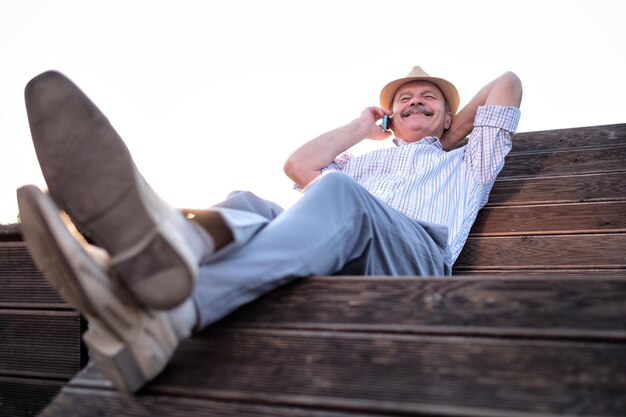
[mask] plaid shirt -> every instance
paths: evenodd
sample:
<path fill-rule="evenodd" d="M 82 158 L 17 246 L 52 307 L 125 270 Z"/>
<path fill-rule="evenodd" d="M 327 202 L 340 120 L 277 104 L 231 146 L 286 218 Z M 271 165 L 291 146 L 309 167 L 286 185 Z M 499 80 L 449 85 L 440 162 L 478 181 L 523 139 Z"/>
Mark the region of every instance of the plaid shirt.
<path fill-rule="evenodd" d="M 497 176 L 504 165 L 504 160 L 512 146 L 512 137 L 516 131 L 521 113 L 517 107 L 483 106 L 478 109 L 467 145 L 445 153 L 437 137 L 426 137 L 417 142 L 408 143 L 395 139 L 396 147 L 377 150 L 357 157 L 344 153 L 322 171 L 337 170 L 353 178 L 373 195 L 412 219 L 448 226 L 448 243 L 453 264 L 460 253 L 479 210 L 487 203 L 489 194 Z"/>

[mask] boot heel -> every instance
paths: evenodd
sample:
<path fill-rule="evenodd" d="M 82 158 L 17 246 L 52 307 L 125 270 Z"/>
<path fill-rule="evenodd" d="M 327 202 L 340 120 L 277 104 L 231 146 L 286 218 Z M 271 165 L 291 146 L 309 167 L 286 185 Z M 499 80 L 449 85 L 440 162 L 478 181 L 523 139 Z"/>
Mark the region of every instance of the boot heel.
<path fill-rule="evenodd" d="M 118 389 L 124 392 L 133 393 L 143 386 L 147 381 L 140 369 L 135 358 L 127 345 L 121 342 L 115 341 L 113 335 L 107 336 L 100 334 L 101 330 L 96 331 L 94 326 L 84 334 L 83 339 L 87 345 L 91 356 L 95 362 L 98 368 L 113 384 Z"/>

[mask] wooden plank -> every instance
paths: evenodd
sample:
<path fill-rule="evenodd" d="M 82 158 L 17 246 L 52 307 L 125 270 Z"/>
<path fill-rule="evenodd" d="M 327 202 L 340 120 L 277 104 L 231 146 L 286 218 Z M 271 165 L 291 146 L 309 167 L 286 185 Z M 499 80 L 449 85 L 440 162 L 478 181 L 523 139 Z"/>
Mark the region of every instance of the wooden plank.
<path fill-rule="evenodd" d="M 224 401 L 176 396 L 174 397 L 163 395 L 159 396 L 143 395 L 135 397 L 108 391 L 69 387 L 64 390 L 55 401 L 44 410 L 40 417 L 62 416 L 64 417 L 93 416 L 92 412 L 96 410 L 98 417 L 141 416 L 152 417 L 157 416 L 180 417 L 239 417 L 244 416 L 267 417 L 357 417 L 362 416 L 381 417 L 385 414 L 357 413 L 340 410 L 327 410 L 304 407 L 270 405 L 263 402 Z"/>
<path fill-rule="evenodd" d="M 626 171 L 620 172 L 531 178 L 498 178 L 493 186 L 489 199 L 488 205 L 509 205 L 555 203 L 587 202 L 600 201 L 626 201 Z"/>
<path fill-rule="evenodd" d="M 517 133 L 514 137 L 513 142 L 513 153 L 531 152 L 538 151 L 572 149 L 578 148 L 609 147 L 617 145 L 626 144 L 626 124 L 615 124 L 609 125 L 549 130 Z"/>
<path fill-rule="evenodd" d="M 29 253 L 25 243 L 21 242 L 0 242 L 0 289 L 0 308 L 50 308 L 65 309 L 69 307 L 43 277 L 38 269 Z"/>
<path fill-rule="evenodd" d="M 80 314 L 72 311 L 57 312 L 20 310 L 0 310 L 0 375 L 11 376 L 70 379 L 81 367 L 81 348 L 80 344 L 81 328 Z"/>
<path fill-rule="evenodd" d="M 557 268 L 572 269 L 584 268 L 589 269 L 602 268 L 621 269 L 626 268 L 626 234 L 610 234 L 577 235 L 574 237 L 566 235 L 544 236 L 496 237 L 469 237 L 455 264 L 455 269 L 514 269 L 518 270 L 535 269 L 551 269 L 558 274 Z"/>
<path fill-rule="evenodd" d="M 136 396 L 137 410 L 141 409 L 146 398 L 158 396 L 270 404 L 280 406 L 313 407 L 323 410 L 345 410 L 364 413 L 493 416 L 522 415 L 624 415 L 626 411 L 626 396 L 621 395 L 626 388 L 626 345 L 618 343 L 589 343 L 558 341 L 454 337 L 311 331 L 240 329 L 236 331 L 213 328 L 183 342 L 165 371 Z M 106 381 L 80 377 L 71 382 L 74 387 L 100 389 L 106 386 Z M 105 413 L 107 405 L 94 401 L 91 408 L 82 412 Z"/>
<path fill-rule="evenodd" d="M 490 277 L 470 278 L 370 277 L 314 277 L 289 284 L 240 309 L 217 325 L 221 327 L 244 327 L 368 331 L 380 332 L 490 335 L 532 337 L 626 340 L 626 270 L 620 278 L 525 277 L 494 279 Z"/>
<path fill-rule="evenodd" d="M 589 149 L 556 151 L 532 154 L 514 154 L 507 156 L 504 168 L 499 175 L 501 178 L 520 177 L 534 177 L 539 176 L 600 173 L 623 171 L 626 158 L 626 145 L 607 149 Z"/>
<path fill-rule="evenodd" d="M 595 203 L 560 204 L 522 206 L 486 207 L 479 212 L 475 223 L 470 232 L 470 236 L 499 236 L 532 234 L 533 235 L 593 233 L 614 232 L 626 232 L 626 202 L 597 202 Z"/>
<path fill-rule="evenodd" d="M 13 378 L 0 376 L 0 417 L 29 417 L 38 415 L 41 410 L 60 392 L 66 381 L 31 380 L 20 378 Z"/>
<path fill-rule="evenodd" d="M 558 271 L 552 268 L 540 269 L 533 269 L 523 270 L 520 274 L 510 269 L 485 268 L 477 269 L 459 269 L 453 268 L 453 276 L 489 276 L 493 279 L 498 279 L 519 276 L 532 277 L 557 275 L 563 277 L 601 278 L 604 277 L 624 277 L 626 274 L 626 270 L 622 269 L 590 268 L 564 269 L 559 268 Z"/>
<path fill-rule="evenodd" d="M 22 240 L 21 234 L 19 228 L 19 224 L 14 223 L 12 224 L 0 224 L 0 242 L 14 241 L 15 242 Z"/>

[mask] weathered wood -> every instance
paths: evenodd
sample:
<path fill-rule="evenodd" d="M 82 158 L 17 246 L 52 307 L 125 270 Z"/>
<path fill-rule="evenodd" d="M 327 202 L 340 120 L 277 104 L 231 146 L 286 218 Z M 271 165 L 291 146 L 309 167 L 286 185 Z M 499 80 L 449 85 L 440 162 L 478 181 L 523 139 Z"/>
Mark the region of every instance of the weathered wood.
<path fill-rule="evenodd" d="M 612 278 L 533 277 L 520 276 L 494 280 L 493 277 L 452 278 L 378 277 L 318 277 L 298 281 L 281 288 L 242 308 L 217 325 L 224 328 L 243 327 L 365 331 L 378 332 L 460 334 L 590 339 L 626 340 L 626 276 L 618 279 Z"/>
<path fill-rule="evenodd" d="M 68 308 L 68 306 L 43 277 L 29 254 L 25 242 L 0 242 L 0 289 L 0 308 L 48 308 L 55 309 Z"/>
<path fill-rule="evenodd" d="M 22 378 L 13 378 L 0 376 L 0 417 L 26 417 L 37 416 L 42 409 L 58 394 L 66 381 L 55 381 L 33 380 Z"/>
<path fill-rule="evenodd" d="M 564 175 L 584 173 L 586 174 L 595 173 L 623 172 L 626 159 L 626 146 L 618 146 L 608 149 L 595 149 L 569 150 L 546 152 L 531 154 L 511 154 L 507 157 L 505 165 L 500 174 L 499 178 L 524 177 L 532 177 L 554 175 Z"/>
<path fill-rule="evenodd" d="M 559 176 L 531 178 L 501 178 L 497 179 L 491 191 L 489 199 L 488 206 L 497 205 L 515 205 L 551 203 L 591 202 L 600 201 L 626 201 L 626 171 L 621 172 Z"/>
<path fill-rule="evenodd" d="M 478 268 L 523 270 L 530 269 L 553 269 L 556 274 L 559 268 L 569 269 L 583 268 L 588 269 L 603 268 L 620 269 L 624 270 L 626 266 L 626 234 L 594 234 L 592 235 L 578 235 L 574 238 L 568 235 L 541 236 L 499 237 L 470 237 L 455 264 L 456 269 Z"/>
<path fill-rule="evenodd" d="M 563 234 L 571 235 L 585 233 L 620 232 L 626 232 L 626 201 L 624 202 L 608 202 L 565 204 L 557 204 L 526 206 L 487 207 L 480 211 L 477 217 L 476 222 L 470 232 L 470 236 L 493 236 Z"/>
<path fill-rule="evenodd" d="M 114 393 L 99 389 L 70 388 L 64 390 L 55 401 L 44 412 L 40 417 L 61 416 L 67 417 L 94 416 L 86 410 L 97 410 L 98 417 L 141 416 L 196 417 L 241 417 L 245 416 L 266 417 L 382 417 L 388 414 L 357 413 L 343 410 L 335 411 L 306 407 L 271 405 L 264 401 L 253 402 L 235 401 L 226 401 L 165 395 L 136 397 Z"/>
<path fill-rule="evenodd" d="M 42 415 L 114 415 L 124 409 L 124 415 L 191 415 L 206 403 L 208 415 L 254 414 L 280 415 L 295 406 L 294 415 L 319 412 L 373 414 L 501 415 L 621 415 L 626 409 L 626 397 L 617 394 L 626 388 L 625 310 L 626 276 L 619 279 L 537 278 L 451 278 L 447 279 L 359 277 L 320 277 L 298 281 L 277 290 L 244 307 L 220 323 L 182 343 L 165 372 L 134 397 L 118 393 L 92 366 L 75 378 L 61 396 Z"/>
<path fill-rule="evenodd" d="M 0 224 L 0 242 L 10 241 L 14 242 L 22 240 L 21 234 L 19 228 L 19 224 L 13 223 L 15 224 Z"/>
<path fill-rule="evenodd" d="M 594 148 L 604 148 L 626 144 L 626 124 L 607 125 L 549 130 L 518 133 L 514 136 L 512 153 L 528 153 L 538 151 L 571 149 Z"/>
<path fill-rule="evenodd" d="M 523 276 L 528 277 L 548 276 L 551 275 L 565 277 L 581 277 L 585 278 L 602 277 L 622 277 L 626 276 L 626 271 L 622 269 L 584 268 L 568 269 L 540 268 L 538 269 L 527 269 L 523 270 Z M 469 269 L 461 267 L 461 269 L 453 268 L 453 276 L 488 276 L 492 279 L 499 279 L 508 277 L 521 275 L 510 269 L 487 268 L 475 269 Z"/>
<path fill-rule="evenodd" d="M 154 396 L 179 396 L 246 403 L 258 403 L 382 414 L 495 415 L 548 415 L 561 413 L 587 415 L 622 415 L 626 410 L 626 396 L 619 395 L 626 387 L 626 350 L 623 344 L 557 341 L 405 335 L 341 332 L 241 329 L 236 331 L 213 328 L 183 343 L 164 372 L 133 399 L 140 411 L 144 402 Z M 75 378 L 71 385 L 84 388 L 102 389 L 108 382 L 93 376 Z M 77 410 L 77 415 L 92 415 L 103 406 L 94 404 L 89 410 Z M 122 398 L 120 394 L 112 392 L 108 396 Z"/>
<path fill-rule="evenodd" d="M 2 225 L 0 229 L 0 416 L 20 417 L 37 415 L 86 362 L 85 352 L 81 345 L 80 339 L 83 323 L 79 314 L 71 309 L 47 283 L 34 263 L 19 233 L 18 225 Z"/>
<path fill-rule="evenodd" d="M 0 375 L 21 376 L 29 377 L 70 379 L 81 367 L 81 353 L 80 338 L 81 326 L 79 313 L 72 311 L 54 311 L 10 310 L 0 309 L 0 370 Z"/>

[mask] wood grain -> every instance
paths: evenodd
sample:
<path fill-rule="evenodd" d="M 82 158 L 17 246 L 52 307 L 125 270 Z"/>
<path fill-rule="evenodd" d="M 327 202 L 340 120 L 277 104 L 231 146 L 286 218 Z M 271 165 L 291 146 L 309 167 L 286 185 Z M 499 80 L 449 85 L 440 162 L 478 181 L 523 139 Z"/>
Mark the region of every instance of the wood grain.
<path fill-rule="evenodd" d="M 141 410 L 143 401 L 155 396 L 196 398 L 241 403 L 255 403 L 368 413 L 398 414 L 479 415 L 547 415 L 563 413 L 586 415 L 622 415 L 626 410 L 626 397 L 616 394 L 626 388 L 626 351 L 622 344 L 542 341 L 502 340 L 492 338 L 401 335 L 310 331 L 264 330 L 232 330 L 210 329 L 182 344 L 165 371 L 135 397 L 136 410 Z M 102 384 L 92 377 L 73 381 L 75 386 L 101 388 Z M 101 403 L 97 409 L 80 410 L 83 414 L 106 410 Z M 149 415 L 142 412 L 133 415 Z"/>
<path fill-rule="evenodd" d="M 618 279 L 611 278 L 533 277 L 521 276 L 498 279 L 489 276 L 468 278 L 364 277 L 320 277 L 297 281 L 268 294 L 261 299 L 242 308 L 216 325 L 224 328 L 241 327 L 308 329 L 410 333 L 443 333 L 461 335 L 474 334 L 529 337 L 563 337 L 580 339 L 601 338 L 626 341 L 626 277 Z"/>
<path fill-rule="evenodd" d="M 79 314 L 73 311 L 63 312 L 47 312 L 28 310 L 2 310 L 0 312 L 0 367 L 0 375 L 5 375 L 47 378 L 70 378 L 81 368 L 81 351 L 80 338 L 81 326 Z"/>
<path fill-rule="evenodd" d="M 68 306 L 42 276 L 29 253 L 24 242 L 0 242 L 0 297 L 0 308 L 68 308 Z"/>
<path fill-rule="evenodd" d="M 479 212 L 475 223 L 470 232 L 470 236 L 498 236 L 563 234 L 574 235 L 583 233 L 626 232 L 626 202 L 598 202 L 596 203 L 548 204 L 528 206 L 488 207 L 483 209 Z"/>
<path fill-rule="evenodd" d="M 577 235 L 573 237 L 568 235 L 542 236 L 496 237 L 470 237 L 455 264 L 455 268 L 459 269 L 476 268 L 523 270 L 530 269 L 552 269 L 557 275 L 560 268 L 590 269 L 601 268 L 622 269 L 626 268 L 626 234 L 610 234 Z"/>
<path fill-rule="evenodd" d="M 502 178 L 521 177 L 521 178 L 556 175 L 566 175 L 598 173 L 620 172 L 624 171 L 624 161 L 626 161 L 626 146 L 617 146 L 611 148 L 599 149 L 563 150 L 532 154 L 510 154 L 506 159 L 505 165 L 498 177 Z"/>
<path fill-rule="evenodd" d="M 512 153 L 527 153 L 539 151 L 591 148 L 603 148 L 622 145 L 626 144 L 626 124 L 607 125 L 549 130 L 517 133 L 514 137 Z"/>
<path fill-rule="evenodd" d="M 626 170 L 620 172 L 593 174 L 583 174 L 560 176 L 529 178 L 501 178 L 497 179 L 491 191 L 489 199 L 488 206 L 497 205 L 529 205 L 551 203 L 597 202 L 610 201 L 626 201 Z"/>
<path fill-rule="evenodd" d="M 32 417 L 37 416 L 42 409 L 60 392 L 66 381 L 56 381 L 36 380 L 21 378 L 13 378 L 0 376 L 0 417 Z"/>

